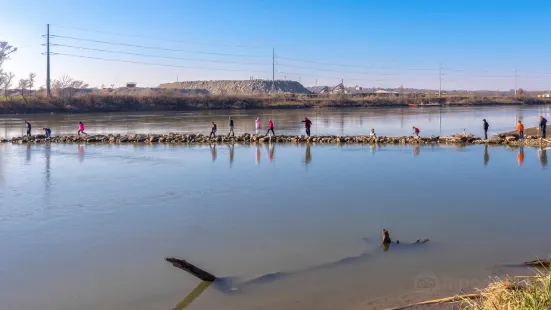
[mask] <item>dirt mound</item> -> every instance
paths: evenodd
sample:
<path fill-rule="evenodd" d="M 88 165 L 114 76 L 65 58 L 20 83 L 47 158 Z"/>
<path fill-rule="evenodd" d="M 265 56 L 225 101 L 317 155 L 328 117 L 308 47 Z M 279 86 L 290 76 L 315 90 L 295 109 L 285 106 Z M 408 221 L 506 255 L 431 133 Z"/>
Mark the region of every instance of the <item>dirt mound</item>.
<path fill-rule="evenodd" d="M 288 93 L 309 94 L 311 92 L 298 82 L 294 81 L 289 81 L 277 80 L 273 84 L 271 80 L 214 80 L 212 81 L 187 81 L 162 84 L 158 87 L 166 89 L 197 89 L 204 90 L 213 95 L 224 94 L 243 94 L 247 95 L 271 93 Z"/>
<path fill-rule="evenodd" d="M 121 88 L 116 88 L 109 92 L 109 94 L 114 95 L 120 95 L 143 96 L 171 95 L 177 95 L 198 94 L 207 95 L 208 91 L 201 89 L 188 89 L 184 88 L 180 89 L 153 88 L 142 88 L 134 87 L 128 88 L 125 87 Z"/>

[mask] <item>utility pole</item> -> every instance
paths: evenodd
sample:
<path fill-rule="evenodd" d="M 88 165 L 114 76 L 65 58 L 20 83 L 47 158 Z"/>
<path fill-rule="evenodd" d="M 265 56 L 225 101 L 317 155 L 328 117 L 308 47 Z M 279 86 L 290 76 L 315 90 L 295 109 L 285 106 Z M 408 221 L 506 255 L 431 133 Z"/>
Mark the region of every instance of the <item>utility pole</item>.
<path fill-rule="evenodd" d="M 442 85 L 442 68 L 440 65 L 439 70 L 439 100 L 441 99 Z"/>
<path fill-rule="evenodd" d="M 46 80 L 47 90 L 47 97 L 51 97 L 51 92 L 50 69 L 50 33 L 49 28 L 50 30 L 50 24 L 47 24 L 47 34 L 46 36 L 47 40 L 46 44 L 47 48 L 47 54 L 46 52 L 47 60 L 47 76 Z"/>
<path fill-rule="evenodd" d="M 275 92 L 275 48 L 273 48 L 272 59 L 272 91 Z"/>
<path fill-rule="evenodd" d="M 514 69 L 514 95 L 517 96 L 517 69 Z"/>

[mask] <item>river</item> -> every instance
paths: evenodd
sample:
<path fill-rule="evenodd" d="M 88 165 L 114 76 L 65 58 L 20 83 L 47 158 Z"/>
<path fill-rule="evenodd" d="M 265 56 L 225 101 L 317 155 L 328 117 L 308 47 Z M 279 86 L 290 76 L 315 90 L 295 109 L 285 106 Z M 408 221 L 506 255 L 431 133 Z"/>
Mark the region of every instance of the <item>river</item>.
<path fill-rule="evenodd" d="M 48 127 L 52 129 L 52 134 L 77 134 L 78 122 L 82 121 L 85 125 L 88 133 L 108 134 L 155 133 L 184 132 L 209 134 L 212 120 L 217 123 L 220 133 L 227 133 L 230 115 L 234 120 L 236 134 L 254 132 L 254 120 L 259 117 L 263 128 L 267 128 L 268 119 L 274 120 L 276 133 L 289 134 L 303 134 L 303 125 L 300 121 L 307 117 L 313 122 L 312 135 L 353 135 L 366 134 L 373 127 L 379 135 L 394 135 L 399 136 L 412 134 L 412 126 L 420 127 L 422 135 L 449 135 L 465 131 L 482 136 L 482 119 L 486 118 L 490 124 L 489 134 L 499 133 L 514 130 L 518 120 L 522 120 L 528 128 L 537 125 L 539 115 L 545 115 L 548 119 L 551 114 L 551 106 L 503 106 L 498 107 L 478 106 L 401 108 L 366 108 L 259 110 L 217 110 L 213 111 L 110 113 L 82 114 L 40 114 L 18 115 L 0 115 L 0 137 L 10 138 L 24 135 L 26 131 L 24 121 L 29 120 L 33 126 L 35 134 L 41 132 L 41 128 Z"/>
<path fill-rule="evenodd" d="M 376 146 L 296 145 L 226 146 L 112 145 L 0 145 L 0 309 L 72 310 L 77 309 L 181 309 L 185 299 L 201 281 L 166 262 L 164 257 L 175 256 L 188 260 L 220 277 L 232 277 L 239 290 L 229 291 L 211 285 L 186 309 L 380 309 L 437 296 L 453 295 L 485 284 L 490 276 L 521 271 L 509 265 L 549 254 L 550 227 L 548 150 L 483 146 Z M 477 125 L 480 117 L 487 117 L 494 129 L 514 122 L 517 109 L 502 108 L 471 113 L 456 111 L 443 119 Z M 364 129 L 358 125 L 363 117 L 350 111 L 324 111 L 325 133 L 344 131 L 347 135 Z M 174 131 L 182 121 L 166 121 L 167 125 L 138 129 L 138 122 L 127 119 L 102 126 L 104 132 L 117 132 L 122 123 L 132 123 L 136 131 Z M 429 132 L 439 130 L 438 122 L 423 113 L 406 116 L 407 124 L 416 123 Z M 379 244 L 383 227 L 402 243 L 385 251 Z M 391 123 L 400 123 L 399 116 L 365 117 L 392 131 Z M 80 118 L 57 116 L 29 116 L 35 124 L 42 117 L 55 117 L 60 127 Z M 521 112 L 526 121 L 535 120 L 540 110 L 533 108 Z M 275 274 L 247 285 L 246 279 L 265 274 Z M 417 239 L 431 238 L 426 245 L 407 245 Z M 298 117 L 306 111 L 282 111 Z M 300 131 L 300 124 L 286 130 Z M 398 108 L 386 112 L 400 115 Z M 83 115 L 97 119 L 107 116 Z"/>

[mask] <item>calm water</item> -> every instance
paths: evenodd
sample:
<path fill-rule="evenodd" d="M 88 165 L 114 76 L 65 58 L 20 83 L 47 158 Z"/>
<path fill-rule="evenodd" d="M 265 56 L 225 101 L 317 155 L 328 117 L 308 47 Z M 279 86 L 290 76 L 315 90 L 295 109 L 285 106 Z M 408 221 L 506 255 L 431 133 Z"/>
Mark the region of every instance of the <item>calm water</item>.
<path fill-rule="evenodd" d="M 190 305 L 188 309 L 370 309 L 423 299 L 430 295 L 457 294 L 463 288 L 483 286 L 488 276 L 511 272 L 503 265 L 549 255 L 550 224 L 548 150 L 492 148 L 482 146 L 446 147 L 294 146 L 290 145 L 193 147 L 177 146 L 38 145 L 26 146 L 1 144 L 0 152 L 0 309 L 72 310 L 77 309 L 173 309 L 199 284 L 199 280 L 163 261 L 168 256 L 182 257 L 203 267 L 218 276 L 244 279 L 267 273 L 290 272 L 242 287 L 239 291 L 229 294 L 211 286 Z M 428 245 L 391 247 L 387 253 L 378 246 L 381 228 L 389 228 L 392 237 L 404 243 L 421 238 L 432 238 Z M 428 289 L 419 283 L 429 278 L 437 284 Z"/>
<path fill-rule="evenodd" d="M 79 121 L 84 121 L 88 133 L 157 133 L 180 132 L 210 133 L 211 121 L 216 121 L 220 133 L 226 133 L 228 129 L 228 117 L 232 116 L 235 121 L 235 133 L 254 132 L 254 120 L 259 117 L 264 129 L 270 118 L 274 120 L 276 133 L 295 134 L 303 134 L 303 125 L 300 121 L 307 115 L 313 122 L 312 135 L 347 135 L 364 134 L 374 127 L 379 135 L 410 135 L 414 125 L 420 128 L 422 135 L 447 135 L 466 131 L 482 136 L 482 119 L 487 118 L 490 124 L 490 133 L 497 133 L 514 130 L 518 119 L 523 120 L 527 127 L 537 126 L 539 114 L 551 118 L 551 106 L 512 106 L 510 107 L 451 107 L 393 108 L 313 109 L 287 110 L 242 110 L 220 111 L 166 112 L 142 113 L 109 113 L 66 115 L 0 115 L 0 137 L 9 137 L 25 135 L 26 130 L 23 122 L 30 119 L 36 134 L 44 127 L 50 127 L 54 134 L 76 134 Z"/>

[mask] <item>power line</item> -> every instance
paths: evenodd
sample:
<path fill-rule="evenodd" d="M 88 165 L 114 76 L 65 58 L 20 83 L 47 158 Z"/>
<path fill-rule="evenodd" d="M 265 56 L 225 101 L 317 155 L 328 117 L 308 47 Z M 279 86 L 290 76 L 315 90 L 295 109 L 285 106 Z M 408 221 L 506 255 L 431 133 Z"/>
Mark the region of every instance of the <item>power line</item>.
<path fill-rule="evenodd" d="M 61 38 L 65 39 L 81 41 L 97 43 L 104 44 L 120 46 L 132 47 L 146 49 L 161 50 L 165 51 L 178 52 L 188 53 L 203 54 L 223 56 L 246 57 L 268 58 L 268 56 L 262 55 L 254 55 L 238 54 L 220 53 L 200 51 L 193 51 L 178 49 L 163 48 L 161 47 L 149 46 L 130 44 L 113 42 L 107 41 L 87 39 L 72 37 L 68 36 L 50 35 L 50 37 L 55 38 Z"/>
<path fill-rule="evenodd" d="M 294 61 L 308 63 L 325 65 L 334 66 L 346 67 L 357 68 L 376 69 L 389 70 L 397 70 L 420 71 L 436 71 L 439 69 L 435 68 L 399 68 L 385 67 L 367 66 L 363 66 L 351 65 L 334 63 L 324 62 L 305 60 L 293 58 L 281 57 L 276 57 L 279 59 Z"/>
<path fill-rule="evenodd" d="M 73 27 L 60 25 L 56 25 L 50 24 L 50 25 L 58 28 L 62 28 L 94 33 L 105 34 L 120 36 L 139 38 L 153 40 L 171 42 L 175 42 L 182 43 L 203 45 L 212 46 L 232 47 L 243 48 L 261 48 L 265 49 L 265 47 L 258 46 L 244 45 L 232 45 L 215 43 L 192 41 L 181 40 L 158 38 L 152 37 L 139 35 L 127 34 L 105 31 L 95 30 L 77 27 Z"/>
<path fill-rule="evenodd" d="M 225 69 L 217 68 L 199 67 L 191 66 L 173 65 L 167 64 L 151 63 L 135 61 L 124 60 L 120 59 L 116 59 L 97 57 L 70 54 L 60 53 L 50 53 L 53 55 L 65 56 L 72 57 L 99 60 L 117 62 L 137 64 L 157 66 L 170 67 L 180 68 L 195 69 L 209 70 L 222 71 L 248 72 L 255 73 L 267 73 L 267 71 L 241 70 L 243 69 Z"/>
<path fill-rule="evenodd" d="M 384 75 L 393 76 L 402 75 L 404 74 L 390 73 L 372 73 L 348 71 L 337 70 L 317 68 L 300 66 L 276 63 L 279 65 L 278 66 L 294 68 L 311 70 L 316 71 L 334 72 L 339 73 L 355 74 L 366 75 Z"/>
<path fill-rule="evenodd" d="M 130 55 L 146 57 L 159 58 L 171 59 L 196 61 L 203 62 L 222 63 L 231 64 L 254 65 L 265 65 L 268 63 L 256 62 L 240 62 L 234 61 L 214 60 L 202 59 L 188 58 L 167 56 L 146 54 L 127 52 L 109 50 L 92 48 L 77 46 L 68 45 L 60 44 L 50 44 L 51 46 L 55 46 L 71 48 L 76 49 L 102 52 L 118 54 Z"/>
<path fill-rule="evenodd" d="M 277 71 L 278 73 L 287 75 L 298 76 L 302 76 L 318 78 L 323 79 L 334 79 L 339 80 L 339 81 L 343 79 L 343 77 L 333 77 L 325 76 L 313 75 L 303 74 L 292 72 L 287 72 Z M 357 81 L 364 81 L 368 82 L 373 81 L 387 81 L 378 79 L 376 80 L 366 78 L 362 79 L 354 78 L 346 78 L 346 80 Z"/>

